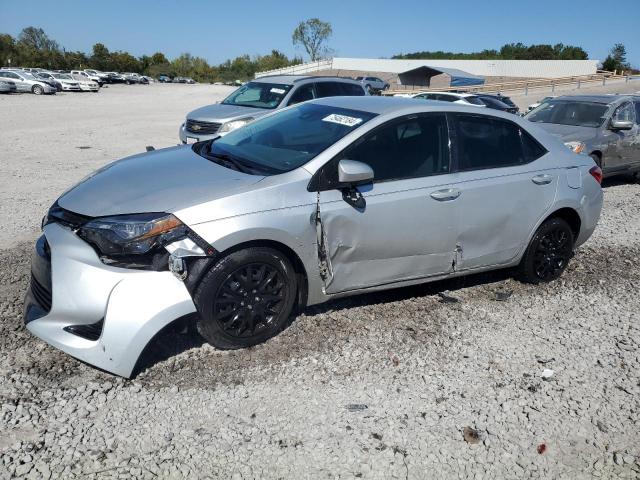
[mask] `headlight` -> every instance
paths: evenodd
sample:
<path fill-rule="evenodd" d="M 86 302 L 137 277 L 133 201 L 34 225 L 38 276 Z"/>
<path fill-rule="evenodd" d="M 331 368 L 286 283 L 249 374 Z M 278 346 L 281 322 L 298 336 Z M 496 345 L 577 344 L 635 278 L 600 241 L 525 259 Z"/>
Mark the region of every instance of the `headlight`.
<path fill-rule="evenodd" d="M 241 127 L 254 120 L 253 118 L 245 118 L 236 120 L 225 123 L 222 125 L 218 132 L 221 133 L 227 133 Z"/>
<path fill-rule="evenodd" d="M 81 226 L 78 231 L 79 236 L 96 247 L 104 255 L 141 255 L 185 236 L 188 228 L 175 216 L 163 213 L 148 213 L 133 215 L 121 215 L 94 219 Z"/>
<path fill-rule="evenodd" d="M 581 153 L 583 152 L 585 148 L 585 144 L 581 142 L 576 141 L 572 141 L 570 142 L 565 142 L 565 146 L 571 150 L 575 153 Z"/>

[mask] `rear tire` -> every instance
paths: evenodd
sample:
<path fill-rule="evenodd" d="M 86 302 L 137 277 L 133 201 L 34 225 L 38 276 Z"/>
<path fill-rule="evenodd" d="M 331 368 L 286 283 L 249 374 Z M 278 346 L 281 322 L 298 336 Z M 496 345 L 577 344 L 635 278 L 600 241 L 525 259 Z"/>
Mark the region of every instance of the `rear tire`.
<path fill-rule="evenodd" d="M 42 86 L 38 85 L 34 85 L 32 88 L 32 93 L 36 95 L 41 95 L 44 93 L 44 89 Z"/>
<path fill-rule="evenodd" d="M 194 295 L 194 302 L 200 315 L 197 324 L 198 332 L 213 346 L 220 349 L 236 349 L 248 347 L 262 343 L 281 332 L 290 324 L 297 291 L 297 283 L 295 271 L 290 261 L 277 250 L 264 247 L 254 247 L 231 253 L 217 262 L 203 278 Z"/>
<path fill-rule="evenodd" d="M 560 277 L 566 268 L 573 254 L 574 243 L 575 239 L 572 229 L 566 221 L 558 217 L 554 217 L 547 220 L 538 228 L 525 252 L 518 268 L 518 276 L 523 282 L 535 284 L 550 282 Z"/>

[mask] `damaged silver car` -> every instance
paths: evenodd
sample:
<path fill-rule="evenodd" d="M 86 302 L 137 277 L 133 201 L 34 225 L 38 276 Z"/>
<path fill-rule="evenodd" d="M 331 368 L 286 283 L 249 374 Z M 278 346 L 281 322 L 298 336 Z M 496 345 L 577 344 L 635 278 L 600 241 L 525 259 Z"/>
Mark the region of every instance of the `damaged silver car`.
<path fill-rule="evenodd" d="M 177 319 L 195 313 L 198 331 L 210 344 L 223 349 L 243 348 L 263 342 L 282 331 L 301 308 L 337 297 L 431 281 L 493 269 L 515 267 L 523 280 L 534 283 L 551 281 L 562 275 L 576 247 L 591 237 L 602 209 L 601 172 L 589 156 L 573 154 L 559 141 L 528 121 L 493 110 L 409 99 L 362 96 L 318 99 L 275 112 L 229 134 L 202 142 L 140 154 L 108 165 L 63 194 L 49 210 L 33 257 L 31 282 L 23 316 L 30 332 L 79 359 L 119 375 L 130 377 L 143 349 L 158 332 Z"/>

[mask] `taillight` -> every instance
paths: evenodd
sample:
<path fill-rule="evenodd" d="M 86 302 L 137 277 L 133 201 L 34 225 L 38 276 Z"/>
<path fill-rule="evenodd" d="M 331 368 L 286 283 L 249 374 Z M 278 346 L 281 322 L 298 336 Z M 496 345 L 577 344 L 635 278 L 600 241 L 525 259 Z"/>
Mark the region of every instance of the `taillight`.
<path fill-rule="evenodd" d="M 589 171 L 592 177 L 596 180 L 598 184 L 601 184 L 603 177 L 603 173 L 600 167 L 596 166 L 593 166 Z"/>

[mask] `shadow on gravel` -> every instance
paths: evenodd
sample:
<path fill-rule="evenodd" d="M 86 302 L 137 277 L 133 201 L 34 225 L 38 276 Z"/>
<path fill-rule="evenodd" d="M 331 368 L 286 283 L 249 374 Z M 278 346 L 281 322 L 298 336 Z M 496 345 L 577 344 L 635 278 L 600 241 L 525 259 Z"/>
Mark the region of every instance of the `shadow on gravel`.
<path fill-rule="evenodd" d="M 424 284 L 359 295 L 331 301 L 317 306 L 308 307 L 297 314 L 309 317 L 365 306 L 374 306 L 397 302 L 417 297 L 440 295 L 442 303 L 459 302 L 455 297 L 455 291 L 465 288 L 502 282 L 510 278 L 513 272 L 510 268 Z M 194 314 L 175 321 L 156 335 L 144 350 L 132 374 L 132 378 L 142 375 L 149 380 L 158 380 L 157 376 L 160 372 L 153 369 L 155 365 L 177 356 L 186 351 L 199 348 L 207 342 L 198 334 L 195 325 L 197 316 Z M 225 370 L 235 370 L 236 380 L 240 384 L 241 369 L 232 366 L 247 365 L 256 362 L 261 363 L 268 361 L 283 362 L 296 351 L 321 349 L 322 339 L 310 339 L 303 344 L 290 345 L 288 341 L 278 347 L 271 343 L 266 348 L 254 347 L 238 350 L 227 351 L 225 357 L 209 358 L 208 380 L 215 376 L 226 377 Z M 181 369 L 180 365 L 172 366 L 170 363 L 165 367 L 172 371 Z M 259 362 L 255 357 L 263 358 Z M 215 363 L 219 368 L 212 368 Z M 190 376 L 184 373 L 183 377 Z"/>
<path fill-rule="evenodd" d="M 611 187 L 626 185 L 638 183 L 638 182 L 633 175 L 629 174 L 630 175 L 621 175 L 607 178 L 603 180 L 601 186 L 605 189 Z"/>
<path fill-rule="evenodd" d="M 444 292 L 454 292 L 461 289 L 483 285 L 487 285 L 504 281 L 513 277 L 513 269 L 502 269 L 433 282 L 363 294 L 332 301 L 305 309 L 305 313 L 314 315 L 356 307 L 378 305 L 406 300 L 411 298 L 437 295 L 441 295 L 443 303 L 447 303 L 451 297 Z"/>

